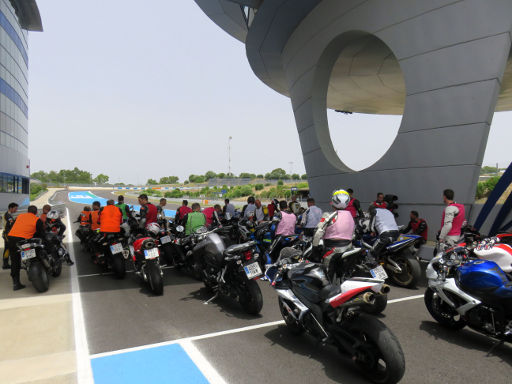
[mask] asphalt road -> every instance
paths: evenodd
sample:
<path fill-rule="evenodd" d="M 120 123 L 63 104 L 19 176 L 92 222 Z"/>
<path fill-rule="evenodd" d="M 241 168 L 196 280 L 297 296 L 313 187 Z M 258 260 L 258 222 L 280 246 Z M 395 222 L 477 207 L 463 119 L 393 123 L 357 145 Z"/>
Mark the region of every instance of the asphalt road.
<path fill-rule="evenodd" d="M 281 320 L 276 295 L 266 282 L 260 281 L 264 302 L 263 310 L 258 317 L 249 316 L 242 312 L 237 303 L 229 299 L 219 299 L 208 305 L 202 304 L 209 296 L 202 284 L 172 269 L 165 270 L 164 296 L 154 297 L 131 272 L 121 282 L 108 275 L 99 275 L 98 267 L 92 264 L 88 255 L 81 251 L 79 243 L 74 244 L 89 349 L 91 355 L 229 330 Z M 193 341 L 194 345 L 227 383 L 340 383 L 351 384 L 366 383 L 350 362 L 340 356 L 334 348 L 322 346 L 307 335 L 293 336 L 280 324 L 228 334 L 224 334 Z M 420 297 L 409 300 L 391 303 L 380 318 L 398 338 L 405 354 L 406 370 L 402 383 L 480 383 L 511 384 L 512 347 L 507 344 L 499 346 L 488 354 L 494 344 L 492 340 L 467 329 L 453 333 L 442 328 L 430 317 Z M 414 291 L 393 287 L 388 299 L 405 298 L 423 294 L 424 286 Z M 72 220 L 78 216 L 81 205 L 67 202 Z M 56 198 L 66 202 L 68 196 L 62 191 Z"/>

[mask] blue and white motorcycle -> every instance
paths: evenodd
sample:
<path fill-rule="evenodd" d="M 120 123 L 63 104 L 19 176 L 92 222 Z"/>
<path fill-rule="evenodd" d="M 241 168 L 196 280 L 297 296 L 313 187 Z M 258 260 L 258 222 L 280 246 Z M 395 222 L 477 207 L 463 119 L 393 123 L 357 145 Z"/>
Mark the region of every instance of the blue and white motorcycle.
<path fill-rule="evenodd" d="M 445 327 L 455 330 L 462 329 L 466 325 L 479 332 L 502 341 L 512 342 L 512 277 L 503 271 L 497 263 L 489 260 L 473 259 L 474 253 L 466 247 L 460 246 L 448 250 L 432 259 L 427 268 L 428 287 L 424 296 L 425 304 L 429 312 L 435 320 Z"/>

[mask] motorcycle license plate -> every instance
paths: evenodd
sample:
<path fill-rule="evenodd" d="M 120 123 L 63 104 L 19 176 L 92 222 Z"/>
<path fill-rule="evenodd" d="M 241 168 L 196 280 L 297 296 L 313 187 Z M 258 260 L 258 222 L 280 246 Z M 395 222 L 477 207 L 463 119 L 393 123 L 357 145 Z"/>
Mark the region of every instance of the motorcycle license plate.
<path fill-rule="evenodd" d="M 166 244 L 171 242 L 170 236 L 164 236 L 160 238 L 160 243 L 162 244 Z"/>
<path fill-rule="evenodd" d="M 145 250 L 144 249 L 144 254 L 146 259 L 153 259 L 159 257 L 159 253 L 157 248 L 151 248 L 153 249 Z"/>
<path fill-rule="evenodd" d="M 113 254 L 121 253 L 123 252 L 123 248 L 121 244 L 119 243 L 117 243 L 110 246 L 111 252 Z"/>
<path fill-rule="evenodd" d="M 377 268 L 370 270 L 370 272 L 372 276 L 373 277 L 380 280 L 385 280 L 389 277 L 382 266 L 378 266 Z"/>
<path fill-rule="evenodd" d="M 36 253 L 35 249 L 27 249 L 23 251 L 21 251 L 21 260 L 24 261 L 31 259 L 36 257 Z"/>
<path fill-rule="evenodd" d="M 263 273 L 262 272 L 258 263 L 256 262 L 249 264 L 244 266 L 244 270 L 246 274 L 248 279 L 252 279 L 261 275 Z"/>

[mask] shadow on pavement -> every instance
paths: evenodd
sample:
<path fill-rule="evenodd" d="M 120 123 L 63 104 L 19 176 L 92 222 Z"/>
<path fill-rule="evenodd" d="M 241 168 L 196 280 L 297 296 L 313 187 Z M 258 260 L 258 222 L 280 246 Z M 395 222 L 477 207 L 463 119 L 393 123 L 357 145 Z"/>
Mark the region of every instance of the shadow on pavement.
<path fill-rule="evenodd" d="M 441 339 L 448 342 L 467 349 L 482 351 L 482 358 L 488 357 L 486 355 L 496 356 L 506 363 L 512 366 L 512 347 L 507 343 L 497 346 L 493 349 L 494 345 L 496 344 L 496 340 L 473 331 L 469 329 L 464 329 L 457 331 L 453 331 L 445 328 L 436 322 L 428 321 L 422 321 L 419 329 L 431 335 L 436 339 Z"/>
<path fill-rule="evenodd" d="M 330 345 L 324 346 L 314 338 L 305 334 L 299 335 L 293 335 L 287 330 L 285 325 L 282 325 L 264 334 L 272 343 L 277 344 L 285 348 L 291 352 L 297 354 L 316 360 L 324 365 L 325 374 L 333 381 L 348 384 L 368 384 L 368 382 L 349 358 L 339 353 L 335 347 Z"/>
<path fill-rule="evenodd" d="M 208 304 L 210 306 L 215 306 L 219 309 L 220 313 L 224 313 L 228 317 L 235 317 L 239 319 L 248 320 L 252 320 L 257 319 L 262 317 L 260 314 L 256 315 L 251 315 L 244 312 L 241 307 L 238 301 L 229 297 L 221 295 L 215 299 Z M 212 298 L 214 294 L 211 290 L 205 287 L 202 287 L 195 291 L 191 292 L 190 291 L 190 295 L 179 300 L 183 301 L 196 300 L 203 303 Z"/>

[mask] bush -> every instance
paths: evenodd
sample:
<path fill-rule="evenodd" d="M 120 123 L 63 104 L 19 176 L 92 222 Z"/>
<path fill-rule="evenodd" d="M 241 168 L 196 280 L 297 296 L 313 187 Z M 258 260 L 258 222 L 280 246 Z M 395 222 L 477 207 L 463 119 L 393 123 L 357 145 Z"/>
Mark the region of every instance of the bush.
<path fill-rule="evenodd" d="M 254 187 L 255 190 L 258 191 L 262 190 L 264 189 L 264 185 L 262 184 L 256 184 Z"/>
<path fill-rule="evenodd" d="M 41 194 L 47 191 L 47 184 L 40 184 L 32 183 L 34 184 L 30 184 L 30 200 L 34 200 L 38 198 L 40 194 Z"/>
<path fill-rule="evenodd" d="M 179 198 L 183 197 L 184 193 L 178 189 L 173 189 L 175 190 L 165 192 L 165 197 L 168 198 Z"/>
<path fill-rule="evenodd" d="M 252 195 L 253 191 L 252 190 L 252 186 L 248 185 L 245 185 L 241 186 L 237 186 L 233 188 L 232 188 L 226 193 L 225 197 L 228 198 L 235 198 L 248 196 Z"/>
<path fill-rule="evenodd" d="M 479 182 L 477 185 L 476 198 L 479 199 L 486 197 L 488 197 L 495 187 L 498 182 L 500 178 L 500 176 L 495 176 L 485 181 Z"/>
<path fill-rule="evenodd" d="M 283 184 L 283 180 L 278 180 L 277 185 L 279 186 L 283 186 L 284 182 Z"/>

